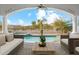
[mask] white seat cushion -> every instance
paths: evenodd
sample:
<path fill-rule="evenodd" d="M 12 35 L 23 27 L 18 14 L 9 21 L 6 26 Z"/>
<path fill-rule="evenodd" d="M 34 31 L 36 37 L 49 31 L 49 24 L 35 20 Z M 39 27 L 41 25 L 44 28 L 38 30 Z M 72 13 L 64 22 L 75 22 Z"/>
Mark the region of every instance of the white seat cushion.
<path fill-rule="evenodd" d="M 76 47 L 75 49 L 78 53 L 79 51 L 79 47 Z"/>
<path fill-rule="evenodd" d="M 61 40 L 64 44 L 68 45 L 68 39 L 61 39 Z"/>
<path fill-rule="evenodd" d="M 2 34 L 0 36 L 0 46 L 1 46 L 6 43 L 5 36 L 6 35 Z"/>
<path fill-rule="evenodd" d="M 13 33 L 8 33 L 10 34 L 6 34 L 7 43 L 8 42 L 9 42 L 13 40 L 14 38 Z"/>
<path fill-rule="evenodd" d="M 8 42 L 4 45 L 0 47 L 0 55 L 7 55 L 8 54 L 19 45 L 19 44 L 23 42 L 23 39 L 16 39 L 12 40 L 14 41 Z"/>

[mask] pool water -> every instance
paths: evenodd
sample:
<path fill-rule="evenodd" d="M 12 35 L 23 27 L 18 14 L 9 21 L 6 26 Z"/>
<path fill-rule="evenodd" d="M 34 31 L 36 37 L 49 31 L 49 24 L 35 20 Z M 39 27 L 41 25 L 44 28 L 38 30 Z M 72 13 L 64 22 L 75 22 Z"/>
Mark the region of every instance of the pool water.
<path fill-rule="evenodd" d="M 40 42 L 40 36 L 24 36 L 24 42 L 32 43 L 39 42 Z M 45 36 L 46 40 L 46 42 L 50 42 L 55 41 L 59 38 L 56 36 L 52 36 L 54 35 L 50 36 Z"/>

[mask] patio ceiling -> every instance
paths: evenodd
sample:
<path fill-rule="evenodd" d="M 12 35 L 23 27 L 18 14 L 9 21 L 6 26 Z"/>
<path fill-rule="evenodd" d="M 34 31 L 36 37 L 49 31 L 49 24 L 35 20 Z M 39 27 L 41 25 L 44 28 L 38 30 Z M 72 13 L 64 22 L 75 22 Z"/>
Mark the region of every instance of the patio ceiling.
<path fill-rule="evenodd" d="M 18 10 L 26 8 L 36 7 L 40 4 L 0 4 L 0 15 L 5 15 L 12 12 L 16 10 Z M 69 12 L 69 13 L 79 15 L 79 4 L 43 4 L 47 7 L 55 8 L 59 9 Z"/>

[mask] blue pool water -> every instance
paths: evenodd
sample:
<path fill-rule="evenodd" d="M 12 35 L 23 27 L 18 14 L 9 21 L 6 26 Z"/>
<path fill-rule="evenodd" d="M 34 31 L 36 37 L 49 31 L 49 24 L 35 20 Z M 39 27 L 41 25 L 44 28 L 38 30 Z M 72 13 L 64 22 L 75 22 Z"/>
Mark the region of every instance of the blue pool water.
<path fill-rule="evenodd" d="M 39 42 L 40 42 L 40 36 L 29 36 L 31 35 L 27 36 L 28 35 L 24 36 L 24 42 L 32 43 Z M 45 36 L 46 40 L 46 42 L 50 42 L 54 41 L 58 39 L 57 36 L 52 36 L 54 35 L 50 36 Z"/>

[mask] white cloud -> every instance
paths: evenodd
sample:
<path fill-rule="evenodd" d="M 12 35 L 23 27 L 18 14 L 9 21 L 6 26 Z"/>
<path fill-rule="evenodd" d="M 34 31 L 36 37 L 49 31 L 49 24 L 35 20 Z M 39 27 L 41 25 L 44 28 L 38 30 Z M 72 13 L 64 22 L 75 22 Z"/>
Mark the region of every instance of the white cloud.
<path fill-rule="evenodd" d="M 60 17 L 55 13 L 54 12 L 54 11 L 46 11 L 46 12 L 43 10 L 38 10 L 37 17 L 37 19 L 41 19 L 41 21 L 44 16 L 47 20 L 48 25 L 49 24 L 54 22 L 56 19 L 60 19 Z M 47 14 L 45 13 L 47 12 Z"/>
<path fill-rule="evenodd" d="M 47 22 L 48 24 L 52 23 L 57 19 L 59 19 L 59 16 L 57 14 L 53 13 L 51 14 L 47 17 Z"/>
<path fill-rule="evenodd" d="M 48 24 L 53 23 L 56 19 L 60 19 L 60 17 L 53 11 L 47 11 L 47 17 L 46 15 L 47 22 Z"/>
<path fill-rule="evenodd" d="M 16 19 L 19 21 L 13 22 L 12 21 L 8 19 L 8 24 L 13 25 L 20 25 L 25 26 L 29 25 L 28 22 L 24 22 L 24 20 L 22 19 Z"/>
<path fill-rule="evenodd" d="M 17 25 L 20 25 L 25 26 L 29 25 L 28 22 L 24 22 L 24 20 L 22 19 L 18 19 L 18 21 L 19 21 Z"/>
<path fill-rule="evenodd" d="M 47 11 L 48 16 L 49 15 L 55 12 L 53 11 Z"/>
<path fill-rule="evenodd" d="M 31 13 L 28 13 L 28 16 L 31 16 Z"/>
<path fill-rule="evenodd" d="M 19 25 L 23 25 L 24 23 L 25 22 L 21 19 L 18 19 L 19 22 L 18 23 Z"/>
<path fill-rule="evenodd" d="M 27 22 L 23 24 L 23 26 L 27 26 L 31 24 L 28 24 Z"/>
<path fill-rule="evenodd" d="M 44 10 L 40 9 L 39 11 L 38 9 L 37 18 L 38 19 L 42 19 L 46 14 Z"/>
<path fill-rule="evenodd" d="M 11 20 L 7 19 L 8 24 L 12 24 Z"/>

